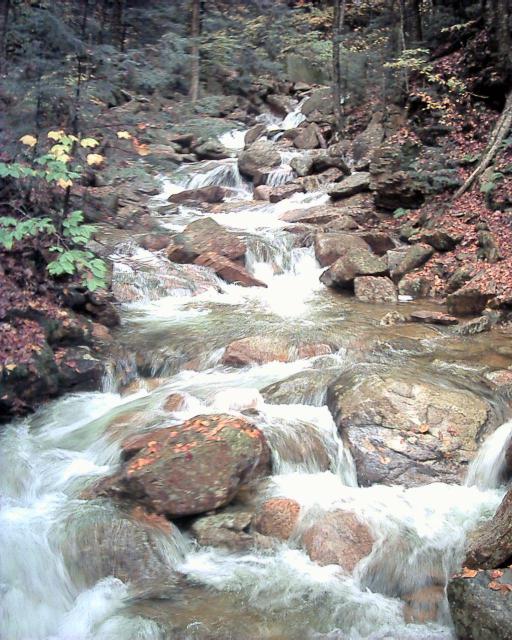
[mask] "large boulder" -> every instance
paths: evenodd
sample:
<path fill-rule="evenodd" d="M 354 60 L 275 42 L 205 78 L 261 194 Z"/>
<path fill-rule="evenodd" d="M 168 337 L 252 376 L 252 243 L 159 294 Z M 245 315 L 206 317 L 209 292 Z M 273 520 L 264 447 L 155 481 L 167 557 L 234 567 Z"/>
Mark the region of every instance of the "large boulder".
<path fill-rule="evenodd" d="M 377 303 L 396 303 L 398 299 L 396 287 L 390 279 L 386 277 L 363 276 L 355 278 L 354 283 L 354 292 L 357 299 L 362 302 Z"/>
<path fill-rule="evenodd" d="M 171 261 L 181 263 L 193 263 L 200 255 L 212 252 L 232 260 L 237 260 L 243 258 L 247 247 L 245 241 L 241 240 L 235 233 L 230 232 L 211 218 L 201 218 L 191 223 L 180 233 L 174 236 L 168 250 L 168 256 Z"/>
<path fill-rule="evenodd" d="M 373 114 L 370 122 L 365 130 L 356 136 L 352 144 L 352 155 L 356 168 L 365 168 L 369 165 L 372 152 L 383 142 L 385 134 L 384 127 L 382 123 L 383 115 L 380 111 Z"/>
<path fill-rule="evenodd" d="M 315 254 L 318 261 L 322 267 L 329 266 L 339 258 L 353 251 L 359 249 L 365 251 L 370 251 L 369 245 L 361 238 L 353 234 L 341 233 L 326 233 L 320 232 L 315 234 L 314 241 Z"/>
<path fill-rule="evenodd" d="M 248 130 L 245 135 L 244 140 L 245 147 L 248 147 L 255 142 L 260 138 L 266 135 L 267 131 L 267 125 L 260 123 L 255 125 Z"/>
<path fill-rule="evenodd" d="M 223 201 L 227 194 L 227 190 L 220 186 L 213 186 L 213 185 L 195 189 L 182 191 L 178 193 L 169 196 L 168 200 L 174 204 L 197 203 L 208 203 L 210 204 L 219 203 Z"/>
<path fill-rule="evenodd" d="M 280 219 L 286 222 L 292 223 L 325 224 L 338 219 L 343 215 L 343 211 L 334 207 L 331 205 L 320 205 L 304 209 L 291 210 L 286 212 L 280 216 Z"/>
<path fill-rule="evenodd" d="M 201 143 L 195 147 L 193 149 L 199 160 L 203 159 L 208 160 L 219 160 L 227 158 L 231 155 L 228 149 L 216 139 L 210 139 Z"/>
<path fill-rule="evenodd" d="M 330 197 L 334 200 L 344 199 L 363 192 L 369 191 L 370 187 L 370 174 L 366 172 L 356 172 L 345 178 L 341 181 L 334 184 L 330 185 L 327 191 Z"/>
<path fill-rule="evenodd" d="M 319 127 L 315 123 L 311 123 L 303 129 L 300 132 L 294 139 L 293 142 L 294 146 L 299 149 L 315 149 L 321 146 L 321 133 Z"/>
<path fill-rule="evenodd" d="M 289 362 L 298 359 L 330 354 L 332 351 L 329 345 L 319 343 L 315 344 L 305 344 L 295 347 L 285 338 L 273 336 L 253 336 L 236 340 L 227 346 L 222 359 L 222 363 L 231 366 L 244 366 L 252 364 L 263 364 L 274 361 Z"/>
<path fill-rule="evenodd" d="M 205 266 L 211 268 L 224 280 L 229 283 L 234 283 L 242 286 L 249 287 L 253 286 L 268 287 L 265 283 L 253 277 L 245 268 L 223 256 L 221 256 L 214 252 L 208 252 L 199 256 L 194 262 L 196 265 Z"/>
<path fill-rule="evenodd" d="M 434 252 L 431 246 L 418 244 L 410 247 L 405 254 L 396 267 L 396 268 L 391 271 L 391 275 L 394 281 L 397 282 L 403 278 L 408 273 L 424 265 L 432 256 Z"/>
<path fill-rule="evenodd" d="M 475 316 L 481 313 L 487 305 L 496 295 L 496 286 L 493 280 L 482 275 L 478 275 L 449 295 L 447 297 L 447 306 L 449 313 L 458 316 Z"/>
<path fill-rule="evenodd" d="M 470 535 L 466 555 L 465 566 L 476 568 L 492 569 L 512 564 L 512 490 L 509 490 L 493 518 L 489 521 L 484 523 Z"/>
<path fill-rule="evenodd" d="M 496 428 L 499 420 L 490 404 L 484 399 L 465 389 L 446 386 L 433 380 L 414 379 L 402 370 L 397 371 L 381 367 L 371 368 L 360 366 L 345 373 L 328 388 L 327 403 L 345 443 L 352 452 L 360 485 L 367 486 L 377 483 L 413 486 L 438 481 L 460 484 L 466 474 L 468 465 L 475 455 L 482 439 Z"/>
<path fill-rule="evenodd" d="M 139 504 L 153 512 L 171 517 L 181 517 L 203 513 L 224 506 L 233 500 L 240 488 L 251 480 L 267 475 L 270 469 L 270 455 L 268 446 L 262 433 L 253 425 L 242 418 L 221 414 L 198 416 L 181 424 L 155 430 L 126 440 L 122 445 L 122 463 L 120 469 L 112 476 L 105 478 L 90 491 L 92 495 L 110 497 Z"/>
<path fill-rule="evenodd" d="M 371 188 L 374 192 L 374 199 L 377 207 L 393 211 L 398 208 L 416 208 L 424 202 L 424 189 L 412 172 L 408 171 L 400 148 L 390 144 L 383 144 L 372 152 L 370 166 Z"/>
<path fill-rule="evenodd" d="M 498 572 L 492 571 L 466 572 L 459 576 L 455 577 L 448 583 L 447 594 L 456 635 L 459 640 L 509 640 L 512 636 L 512 569 L 508 568 Z"/>
<path fill-rule="evenodd" d="M 301 541 L 310 558 L 322 566 L 336 564 L 343 568 L 346 572 L 351 573 L 362 559 L 371 553 L 374 542 L 374 538 L 368 526 L 359 520 L 355 514 L 349 511 L 337 510 L 322 515 L 311 527 L 307 528 L 303 535 Z"/>
<path fill-rule="evenodd" d="M 281 540 L 288 540 L 293 533 L 298 523 L 300 514 L 300 505 L 294 500 L 287 498 L 278 498 L 267 499 L 259 508 L 252 521 L 252 527 L 258 532 L 263 535 L 277 538 Z"/>
<path fill-rule="evenodd" d="M 332 92 L 330 87 L 316 89 L 304 103 L 301 110 L 305 116 L 310 116 L 314 114 L 314 112 L 318 112 L 323 115 L 327 115 L 332 114 Z"/>
<path fill-rule="evenodd" d="M 355 279 L 359 276 L 365 276 L 370 275 L 375 276 L 387 274 L 388 270 L 387 263 L 382 259 L 372 254 L 369 250 L 359 249 L 354 249 L 334 262 L 322 275 L 320 279 L 326 286 L 338 288 L 351 289 Z"/>
<path fill-rule="evenodd" d="M 252 178 L 256 176 L 262 171 L 281 165 L 281 157 L 275 146 L 272 142 L 265 140 L 257 140 L 241 153 L 238 159 L 238 163 L 239 169 L 242 174 Z"/>

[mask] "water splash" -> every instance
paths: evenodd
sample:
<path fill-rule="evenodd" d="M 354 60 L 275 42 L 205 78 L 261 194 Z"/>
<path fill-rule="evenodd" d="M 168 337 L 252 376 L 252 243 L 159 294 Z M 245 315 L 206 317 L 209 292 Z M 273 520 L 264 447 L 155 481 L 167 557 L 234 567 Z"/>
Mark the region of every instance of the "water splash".
<path fill-rule="evenodd" d="M 480 448 L 475 458 L 470 465 L 466 481 L 466 486 L 475 486 L 484 489 L 491 489 L 499 487 L 505 480 L 503 476 L 505 464 L 505 459 L 508 447 L 510 447 L 512 440 L 512 421 L 508 421 L 502 425 L 492 434 L 488 437 Z"/>

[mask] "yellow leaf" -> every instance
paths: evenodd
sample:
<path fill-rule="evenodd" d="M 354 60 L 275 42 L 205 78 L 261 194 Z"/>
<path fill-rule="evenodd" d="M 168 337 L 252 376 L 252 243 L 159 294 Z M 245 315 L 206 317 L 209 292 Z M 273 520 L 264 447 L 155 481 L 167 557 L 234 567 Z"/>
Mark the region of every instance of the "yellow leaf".
<path fill-rule="evenodd" d="M 9 371 L 13 371 L 18 366 L 14 363 L 10 363 L 6 365 L 5 366 L 4 368 Z"/>
<path fill-rule="evenodd" d="M 37 138 L 29 134 L 27 134 L 20 138 L 20 142 L 25 145 L 30 147 L 34 147 L 37 143 Z"/>
<path fill-rule="evenodd" d="M 88 154 L 87 157 L 87 163 L 89 166 L 93 166 L 101 164 L 104 162 L 104 156 L 103 156 L 99 154 Z"/>
<path fill-rule="evenodd" d="M 71 159 L 71 158 L 68 154 L 64 153 L 65 154 L 60 155 L 58 159 L 62 162 L 64 163 L 68 163 Z"/>
<path fill-rule="evenodd" d="M 96 140 L 92 138 L 84 138 L 80 141 L 80 145 L 85 148 L 94 148 L 98 146 L 99 142 Z"/>
<path fill-rule="evenodd" d="M 64 131 L 62 130 L 58 130 L 60 131 L 52 131 L 48 132 L 47 137 L 52 140 L 57 141 L 61 140 L 64 135 Z"/>
<path fill-rule="evenodd" d="M 66 147 L 61 144 L 55 144 L 57 145 L 53 145 L 50 149 L 50 153 L 54 155 L 57 159 L 61 160 L 61 156 L 66 155 Z"/>
<path fill-rule="evenodd" d="M 128 140 L 132 138 L 131 134 L 127 131 L 119 131 L 117 132 L 117 136 L 119 139 L 123 139 Z"/>
<path fill-rule="evenodd" d="M 77 136 L 70 134 L 71 135 L 67 136 L 70 140 L 74 142 L 78 142 L 80 140 L 77 137 Z"/>
<path fill-rule="evenodd" d="M 69 179 L 64 179 L 62 178 L 58 180 L 57 183 L 61 188 L 65 189 L 72 186 L 73 182 Z"/>

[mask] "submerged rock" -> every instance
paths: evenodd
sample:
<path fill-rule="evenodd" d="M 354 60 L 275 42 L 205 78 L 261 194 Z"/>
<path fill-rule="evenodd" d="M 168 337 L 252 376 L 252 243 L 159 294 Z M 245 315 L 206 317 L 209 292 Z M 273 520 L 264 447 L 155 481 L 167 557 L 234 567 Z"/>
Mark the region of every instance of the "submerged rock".
<path fill-rule="evenodd" d="M 350 574 L 362 559 L 371 553 L 374 542 L 374 538 L 368 526 L 360 521 L 354 513 L 342 510 L 337 510 L 324 514 L 311 526 L 303 533 L 301 541 L 311 559 L 321 565 L 337 564 Z"/>
<path fill-rule="evenodd" d="M 164 514 L 170 517 L 180 517 L 202 513 L 228 504 L 236 495 L 239 489 L 253 479 L 266 475 L 270 469 L 270 453 L 263 434 L 253 425 L 242 418 L 220 414 L 195 417 L 179 425 L 155 430 L 126 440 L 122 445 L 122 464 L 118 472 L 103 480 L 90 491 L 92 495 L 110 497 L 139 504 L 158 514 Z"/>
<path fill-rule="evenodd" d="M 359 483 L 364 487 L 377 483 L 413 486 L 437 481 L 455 483 L 462 481 L 482 439 L 496 428 L 498 419 L 490 404 L 484 399 L 465 389 L 460 389 L 417 378 L 413 380 L 402 371 L 376 367 L 369 368 L 360 366 L 342 375 L 328 390 L 327 403 L 345 443 L 351 450 L 356 466 Z"/>
<path fill-rule="evenodd" d="M 296 347 L 286 338 L 270 336 L 251 336 L 234 341 L 226 347 L 222 360 L 223 364 L 234 366 L 244 366 L 252 364 L 263 364 L 276 361 L 281 362 L 290 362 L 294 360 L 330 354 L 332 351 L 329 345 L 318 343 L 304 344 Z"/>

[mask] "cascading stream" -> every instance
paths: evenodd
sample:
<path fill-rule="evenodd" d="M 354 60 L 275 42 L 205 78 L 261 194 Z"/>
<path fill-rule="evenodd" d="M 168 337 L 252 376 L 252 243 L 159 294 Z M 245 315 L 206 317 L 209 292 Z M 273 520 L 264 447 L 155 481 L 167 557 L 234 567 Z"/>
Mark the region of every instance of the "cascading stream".
<path fill-rule="evenodd" d="M 126 396 L 116 392 L 71 394 L 40 409 L 34 416 L 11 424 L 0 435 L 5 464 L 0 471 L 0 640 L 163 640 L 167 638 L 311 638 L 445 640 L 453 638 L 445 602 L 435 622 L 406 624 L 402 597 L 423 588 L 441 587 L 460 562 L 465 534 L 496 509 L 504 493 L 499 484 L 504 447 L 510 438 L 511 423 L 504 424 L 482 446 L 464 486 L 437 483 L 409 489 L 397 486 L 358 487 L 354 463 L 325 404 L 325 380 L 332 380 L 359 358 L 353 345 L 380 337 L 371 308 L 341 302 L 319 283 L 320 268 L 311 248 L 296 248 L 281 216 L 287 210 L 308 207 L 326 201 L 322 194 L 306 194 L 273 205 L 243 206 L 213 219 L 248 236 L 247 269 L 268 286 L 245 288 L 224 283 L 203 268 L 170 263 L 131 246 L 118 247 L 113 283 L 125 296 L 122 333 L 133 352 L 146 357 L 156 382 L 142 382 Z M 297 536 L 270 549 L 234 553 L 196 546 L 174 526 L 162 529 L 108 503 L 87 500 L 87 486 L 116 469 L 122 441 L 149 428 L 178 423 L 193 416 L 222 412 L 247 415 L 263 430 L 272 452 L 273 476 L 261 486 L 259 498 L 278 497 L 296 500 L 301 507 L 299 530 L 327 513 L 350 510 L 368 527 L 375 541 L 371 554 L 350 573 L 333 564 L 319 566 L 299 546 Z M 332 353 L 234 369 L 220 363 L 225 346 L 246 335 L 275 335 L 332 345 Z M 164 179 L 160 203 L 174 190 L 217 184 L 234 189 L 238 201 L 249 196 L 249 186 L 239 175 L 235 159 L 189 166 L 170 180 Z M 184 394 L 186 403 L 170 415 L 162 405 L 172 391 Z M 390 348 L 379 357 L 400 363 L 411 353 Z M 180 211 L 180 227 L 205 214 L 193 208 Z M 223 137 L 223 144 L 239 150 L 243 132 Z M 301 378 L 293 393 L 278 394 L 281 383 Z M 300 123 L 300 109 L 286 118 L 281 129 Z M 201 269 L 201 285 L 190 285 L 191 273 Z"/>

